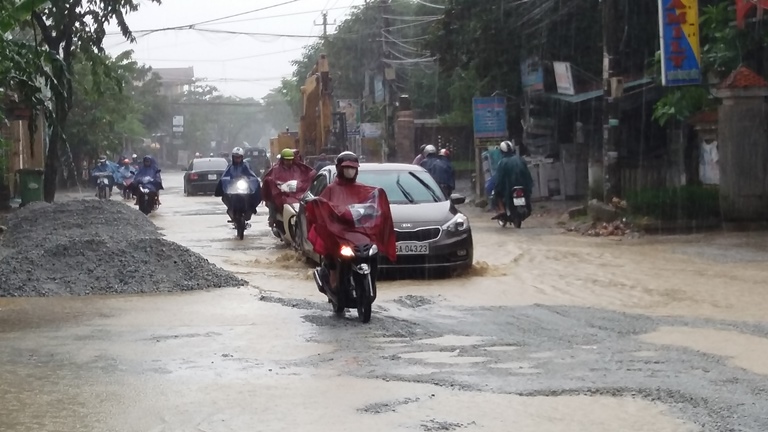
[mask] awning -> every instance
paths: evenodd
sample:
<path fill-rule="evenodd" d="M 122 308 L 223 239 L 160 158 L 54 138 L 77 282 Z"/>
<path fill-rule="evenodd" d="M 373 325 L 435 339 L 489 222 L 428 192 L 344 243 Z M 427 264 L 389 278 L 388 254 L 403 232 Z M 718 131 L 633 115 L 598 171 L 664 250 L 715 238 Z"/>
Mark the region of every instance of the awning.
<path fill-rule="evenodd" d="M 561 100 L 572 103 L 579 103 L 588 100 L 600 97 L 603 95 L 603 90 L 594 90 L 596 91 L 587 92 L 574 95 L 567 95 L 555 93 L 549 93 L 543 95 L 546 97 Z M 643 78 L 643 79 L 632 81 L 625 83 L 624 88 L 627 89 L 654 82 L 652 78 Z"/>

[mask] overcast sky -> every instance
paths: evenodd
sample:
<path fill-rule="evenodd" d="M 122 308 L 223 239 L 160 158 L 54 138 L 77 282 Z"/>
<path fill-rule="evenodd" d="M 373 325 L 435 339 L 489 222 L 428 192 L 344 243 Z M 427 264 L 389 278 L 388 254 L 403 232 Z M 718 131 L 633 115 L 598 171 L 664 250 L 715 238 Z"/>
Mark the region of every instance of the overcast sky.
<path fill-rule="evenodd" d="M 212 23 L 199 25 L 198 29 L 206 29 L 286 35 L 299 35 L 303 37 L 235 35 L 187 30 L 161 31 L 149 34 L 136 33 L 136 44 L 130 44 L 117 35 L 109 35 L 105 40 L 104 47 L 114 55 L 128 49 L 134 49 L 134 59 L 156 68 L 193 66 L 196 77 L 207 79 L 223 93 L 232 96 L 261 98 L 279 84 L 281 77 L 289 76 L 293 70 L 290 62 L 301 54 L 302 47 L 316 40 L 322 33 L 321 18 L 321 10 L 327 10 L 330 23 L 341 22 L 353 6 L 364 4 L 363 0 L 163 0 L 160 6 L 141 0 L 141 10 L 127 16 L 128 25 L 134 31 L 166 28 L 191 24 L 260 9 L 266 9 Z M 329 34 L 335 27 L 329 26 Z"/>

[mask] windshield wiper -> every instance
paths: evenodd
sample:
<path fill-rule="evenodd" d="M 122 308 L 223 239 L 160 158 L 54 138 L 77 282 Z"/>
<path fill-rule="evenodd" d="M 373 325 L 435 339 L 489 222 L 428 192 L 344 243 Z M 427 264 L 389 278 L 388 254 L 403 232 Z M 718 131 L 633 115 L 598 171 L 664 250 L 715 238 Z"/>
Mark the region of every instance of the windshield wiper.
<path fill-rule="evenodd" d="M 414 172 L 410 171 L 409 170 L 409 174 L 413 177 L 428 190 L 432 197 L 435 202 L 440 202 L 440 201 L 439 197 L 431 186 L 422 179 L 415 174 Z"/>
<path fill-rule="evenodd" d="M 412 204 L 416 202 L 415 201 L 413 197 L 404 187 L 401 183 L 400 180 L 400 176 L 398 173 L 396 184 L 399 189 L 404 196 L 408 201 L 408 202 Z"/>

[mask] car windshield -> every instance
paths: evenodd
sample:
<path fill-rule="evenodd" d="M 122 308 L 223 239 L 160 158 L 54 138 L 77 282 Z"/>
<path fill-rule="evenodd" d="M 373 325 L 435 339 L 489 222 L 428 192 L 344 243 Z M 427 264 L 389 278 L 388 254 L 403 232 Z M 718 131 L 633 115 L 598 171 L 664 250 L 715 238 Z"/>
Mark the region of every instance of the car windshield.
<path fill-rule="evenodd" d="M 203 159 L 194 161 L 193 171 L 223 171 L 227 169 L 228 163 L 225 159 Z"/>
<path fill-rule="evenodd" d="M 433 203 L 439 201 L 444 201 L 445 199 L 440 189 L 431 176 L 427 172 L 413 171 L 360 171 L 358 177 L 358 181 L 364 184 L 381 188 L 386 191 L 390 203 L 395 204 L 410 204 Z"/>

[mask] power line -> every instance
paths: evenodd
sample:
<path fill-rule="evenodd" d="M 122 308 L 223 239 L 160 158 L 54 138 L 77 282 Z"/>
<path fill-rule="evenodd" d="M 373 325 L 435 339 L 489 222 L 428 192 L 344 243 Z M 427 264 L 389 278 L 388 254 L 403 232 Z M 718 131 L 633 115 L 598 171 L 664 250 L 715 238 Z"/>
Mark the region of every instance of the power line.
<path fill-rule="evenodd" d="M 194 23 L 187 24 L 156 29 L 140 30 L 132 31 L 133 34 L 140 33 L 144 33 L 143 36 L 156 32 L 169 30 L 173 30 L 187 28 L 191 28 L 195 26 L 207 24 L 253 13 L 275 8 L 297 2 L 300 0 L 289 0 L 284 2 L 247 11 L 235 14 Z M 109 32 L 105 35 L 113 35 L 122 34 L 121 32 Z"/>
<path fill-rule="evenodd" d="M 335 7 L 322 10 L 307 11 L 297 12 L 293 12 L 275 15 L 265 16 L 256 17 L 238 20 L 224 21 L 212 23 L 216 25 L 223 24 L 228 24 L 244 22 L 248 22 L 262 20 L 285 17 L 303 15 L 313 14 L 320 13 L 326 11 L 330 11 L 348 9 L 352 6 L 342 7 Z"/>
<path fill-rule="evenodd" d="M 237 61 L 268 56 L 303 50 L 303 46 L 298 48 L 288 49 L 284 50 L 257 54 L 241 57 L 226 59 L 217 60 L 207 59 L 142 59 L 138 58 L 135 60 L 139 61 L 170 62 L 199 62 L 222 63 Z"/>

